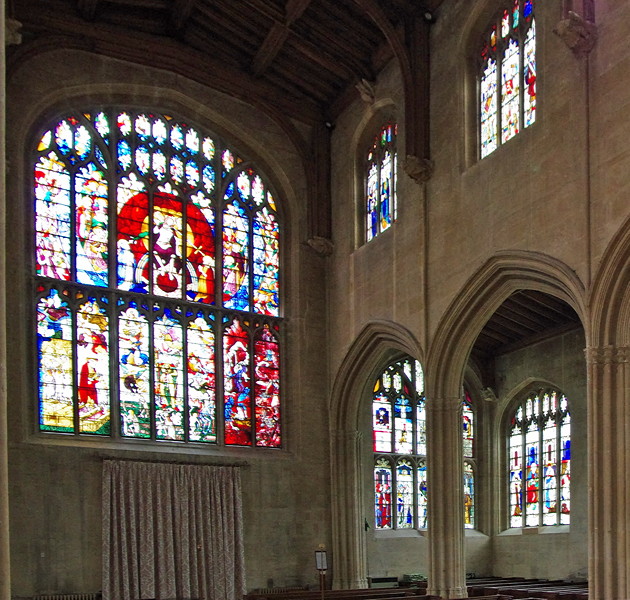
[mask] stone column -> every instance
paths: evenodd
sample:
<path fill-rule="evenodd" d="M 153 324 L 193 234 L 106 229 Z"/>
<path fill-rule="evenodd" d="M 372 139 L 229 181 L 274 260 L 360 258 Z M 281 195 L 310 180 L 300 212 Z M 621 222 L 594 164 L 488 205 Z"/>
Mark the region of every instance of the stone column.
<path fill-rule="evenodd" d="M 10 566 L 9 521 L 8 473 L 8 439 L 6 375 L 6 330 L 5 295 L 6 291 L 5 270 L 5 251 L 6 243 L 5 239 L 6 221 L 6 152 L 5 143 L 6 129 L 5 125 L 6 105 L 6 68 L 5 2 L 0 2 L 0 34 L 3 38 L 0 42 L 0 193 L 0 322 L 0 600 L 10 600 Z"/>
<path fill-rule="evenodd" d="M 588 368 L 588 411 L 589 517 L 589 597 L 595 600 L 627 600 L 630 596 L 630 381 L 630 347 L 618 347 L 608 346 L 601 348 L 588 348 L 586 352 Z"/>
<path fill-rule="evenodd" d="M 366 536 L 364 525 L 362 482 L 362 466 L 361 453 L 363 434 L 358 431 L 336 431 L 332 437 L 331 455 L 333 459 L 332 487 L 333 547 L 332 559 L 333 581 L 333 589 L 367 588 Z"/>
<path fill-rule="evenodd" d="M 427 402 L 428 464 L 428 522 L 429 566 L 427 594 L 442 596 L 444 598 L 461 598 L 467 596 L 465 577 L 463 494 L 462 407 L 461 397 L 440 399 L 432 398 Z"/>

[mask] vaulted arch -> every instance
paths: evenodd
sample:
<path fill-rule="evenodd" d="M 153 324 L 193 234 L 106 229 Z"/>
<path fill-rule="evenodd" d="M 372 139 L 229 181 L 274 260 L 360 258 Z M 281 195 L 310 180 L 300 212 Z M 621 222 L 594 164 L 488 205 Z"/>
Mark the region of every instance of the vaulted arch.
<path fill-rule="evenodd" d="M 363 435 L 359 425 L 360 410 L 370 383 L 375 377 L 379 367 L 405 354 L 422 361 L 422 352 L 416 339 L 407 329 L 391 321 L 374 321 L 365 326 L 352 345 L 338 370 L 333 387 L 330 410 L 331 422 L 332 507 L 335 566 L 333 588 L 367 587 L 367 570 L 364 522 L 362 513 L 361 458 L 360 448 Z"/>

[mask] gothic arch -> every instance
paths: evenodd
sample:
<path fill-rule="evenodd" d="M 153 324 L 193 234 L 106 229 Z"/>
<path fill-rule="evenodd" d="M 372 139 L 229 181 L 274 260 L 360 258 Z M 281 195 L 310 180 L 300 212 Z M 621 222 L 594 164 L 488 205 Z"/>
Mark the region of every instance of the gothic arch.
<path fill-rule="evenodd" d="M 628 218 L 612 239 L 602 257 L 599 269 L 596 274 L 589 299 L 592 333 L 592 345 L 599 347 L 603 347 L 611 345 L 620 346 L 630 345 L 630 218 Z"/>
<path fill-rule="evenodd" d="M 330 410 L 331 436 L 331 469 L 334 572 L 333 588 L 354 588 L 367 586 L 366 545 L 362 507 L 361 456 L 361 441 L 363 436 L 359 426 L 360 409 L 370 382 L 376 374 L 378 367 L 406 353 L 422 362 L 422 352 L 416 339 L 406 328 L 389 321 L 374 321 L 365 326 L 350 348 L 337 372 L 333 386 Z"/>
<path fill-rule="evenodd" d="M 428 387 L 427 396 L 435 401 L 444 398 L 458 398 L 462 378 L 470 350 L 484 325 L 492 314 L 513 292 L 523 289 L 537 290 L 557 297 L 565 301 L 576 311 L 582 322 L 586 323 L 585 289 L 577 274 L 566 265 L 556 259 L 542 253 L 523 251 L 507 251 L 496 253 L 472 276 L 445 312 L 439 324 L 428 355 L 429 359 L 426 367 Z"/>

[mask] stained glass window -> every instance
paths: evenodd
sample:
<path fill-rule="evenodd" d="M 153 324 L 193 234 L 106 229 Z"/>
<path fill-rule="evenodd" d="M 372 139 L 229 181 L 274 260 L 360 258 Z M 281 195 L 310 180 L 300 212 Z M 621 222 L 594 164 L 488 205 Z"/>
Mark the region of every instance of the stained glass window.
<path fill-rule="evenodd" d="M 534 0 L 511 0 L 486 32 L 481 48 L 478 84 L 479 88 L 479 99 L 480 157 L 484 158 L 516 135 L 523 129 L 533 124 L 536 118 L 536 27 L 534 15 Z"/>
<path fill-rule="evenodd" d="M 251 163 L 217 137 L 171 115 L 145 111 L 105 109 L 63 116 L 39 137 L 34 164 L 34 277 L 37 332 L 39 431 L 139 439 L 277 448 L 281 446 L 280 397 L 280 334 L 279 271 L 280 235 L 276 201 L 268 185 Z"/>
<path fill-rule="evenodd" d="M 549 525 L 570 524 L 570 416 L 567 398 L 561 392 L 551 389 L 542 389 L 527 396 L 517 407 L 509 423 L 508 449 L 509 513 L 511 527 L 535 527 Z"/>
<path fill-rule="evenodd" d="M 426 464 L 426 411 L 424 393 L 424 376 L 419 362 L 408 357 L 390 364 L 376 381 L 373 388 L 372 413 L 373 447 L 374 455 L 375 524 L 377 529 L 426 528 L 427 508 Z"/>
<path fill-rule="evenodd" d="M 387 123 L 380 128 L 367 153 L 365 187 L 365 214 L 366 242 L 370 240 L 390 227 L 396 218 L 397 154 L 396 149 L 397 127 L 396 123 Z"/>

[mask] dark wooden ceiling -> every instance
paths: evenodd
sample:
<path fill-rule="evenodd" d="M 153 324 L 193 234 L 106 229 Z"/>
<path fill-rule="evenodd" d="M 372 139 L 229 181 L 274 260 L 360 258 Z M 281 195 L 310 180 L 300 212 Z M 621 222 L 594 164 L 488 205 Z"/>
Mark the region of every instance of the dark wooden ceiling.
<path fill-rule="evenodd" d="M 350 100 L 358 96 L 356 85 L 363 80 L 371 82 L 395 53 L 392 37 L 400 36 L 404 43 L 406 22 L 416 19 L 434 20 L 442 0 L 9 0 L 8 15 L 22 23 L 24 42 L 55 38 L 56 42 L 174 70 L 248 99 L 273 104 L 294 118 L 309 122 L 334 119 Z"/>
<path fill-rule="evenodd" d="M 477 339 L 472 351 L 473 358 L 485 359 L 514 350 L 577 328 L 581 326 L 580 319 L 572 307 L 562 300 L 539 291 L 529 290 L 522 290 L 510 295 L 495 312 L 483 328 Z"/>

